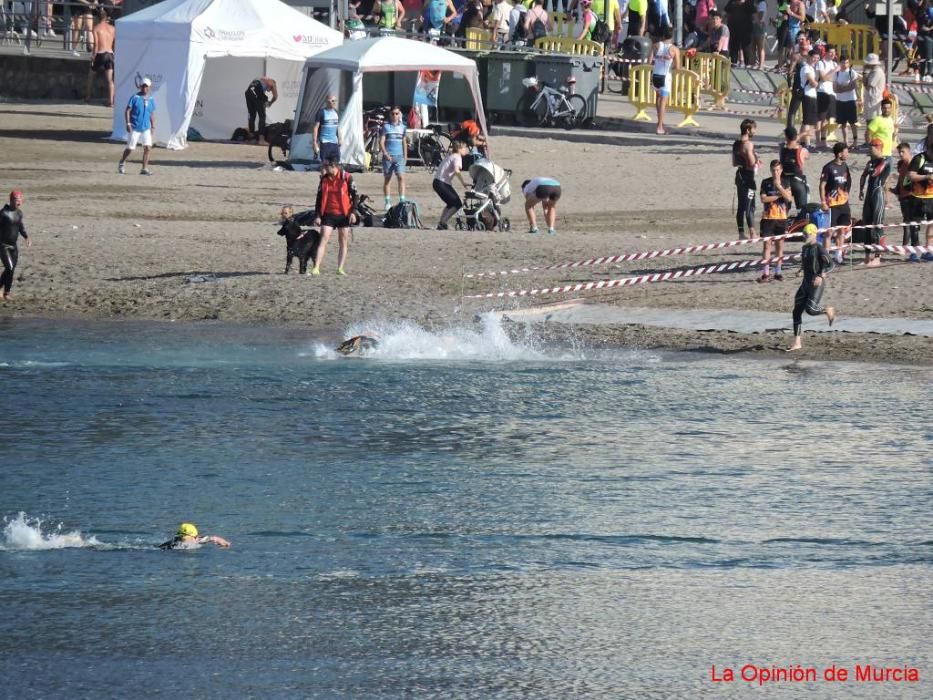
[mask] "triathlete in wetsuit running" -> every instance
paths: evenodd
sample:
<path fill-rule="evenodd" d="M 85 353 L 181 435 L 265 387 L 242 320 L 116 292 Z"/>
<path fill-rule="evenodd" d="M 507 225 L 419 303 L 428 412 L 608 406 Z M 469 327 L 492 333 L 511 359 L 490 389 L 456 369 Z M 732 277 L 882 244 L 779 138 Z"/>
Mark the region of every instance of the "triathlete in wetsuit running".
<path fill-rule="evenodd" d="M 732 144 L 732 162 L 736 169 L 735 182 L 737 193 L 737 202 L 736 219 L 739 239 L 746 240 L 746 229 L 750 238 L 756 238 L 755 221 L 755 215 L 757 188 L 755 181 L 755 172 L 760 163 L 756 154 L 752 140 L 757 127 L 756 121 L 750 119 L 746 119 L 741 122 L 740 129 L 741 137 Z"/>
<path fill-rule="evenodd" d="M 831 327 L 836 317 L 834 307 L 823 308 L 820 304 L 825 286 L 825 275 L 832 270 L 833 264 L 827 252 L 816 242 L 817 228 L 815 224 L 808 224 L 803 228 L 806 240 L 801 252 L 801 268 L 804 278 L 795 295 L 793 314 L 794 341 L 788 352 L 802 349 L 802 317 L 804 312 L 813 316 L 825 314 Z"/>
<path fill-rule="evenodd" d="M 5 300 L 10 298 L 10 292 L 18 259 L 18 238 L 20 234 L 27 242 L 27 246 L 31 246 L 31 241 L 28 236 L 23 223 L 23 213 L 21 207 L 24 198 L 22 192 L 17 190 L 10 193 L 9 203 L 0 210 L 0 260 L 3 266 L 3 271 L 0 275 L 0 299 Z"/>

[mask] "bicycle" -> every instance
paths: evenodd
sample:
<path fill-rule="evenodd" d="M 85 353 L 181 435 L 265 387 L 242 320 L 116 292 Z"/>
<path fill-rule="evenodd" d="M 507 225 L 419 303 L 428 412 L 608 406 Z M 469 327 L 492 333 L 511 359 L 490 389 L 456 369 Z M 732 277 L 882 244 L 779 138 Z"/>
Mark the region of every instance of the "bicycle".
<path fill-rule="evenodd" d="M 444 158 L 450 151 L 452 140 L 450 134 L 441 129 L 438 125 L 430 125 L 427 127 L 432 133 L 426 135 L 419 139 L 417 148 L 420 159 L 426 168 L 435 169 L 440 165 Z"/>
<path fill-rule="evenodd" d="M 568 130 L 580 125 L 587 117 L 587 109 L 586 100 L 580 95 L 571 93 L 568 87 L 557 89 L 545 83 L 540 82 L 536 77 L 522 79 L 522 83 L 528 90 L 520 97 L 516 107 L 516 120 L 520 126 L 546 126 L 554 124 L 561 124 Z M 568 82 L 572 84 L 572 77 Z"/>

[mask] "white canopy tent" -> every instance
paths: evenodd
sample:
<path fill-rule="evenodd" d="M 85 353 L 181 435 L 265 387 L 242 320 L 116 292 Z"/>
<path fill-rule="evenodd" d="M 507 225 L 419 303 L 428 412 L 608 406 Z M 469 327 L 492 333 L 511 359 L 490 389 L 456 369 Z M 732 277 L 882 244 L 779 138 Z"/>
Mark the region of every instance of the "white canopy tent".
<path fill-rule="evenodd" d="M 365 166 L 365 150 L 363 140 L 363 74 L 368 72 L 449 71 L 465 79 L 472 95 L 476 119 L 483 133 L 487 131 L 476 63 L 470 59 L 432 44 L 394 37 L 384 37 L 349 41 L 337 47 L 318 53 L 307 60 L 296 113 L 290 156 L 290 160 L 297 162 L 308 162 L 313 160 L 312 130 L 315 116 L 329 93 L 337 95 L 341 110 L 339 129 L 341 144 L 341 159 L 345 165 L 360 167 Z"/>
<path fill-rule="evenodd" d="M 154 141 L 175 150 L 186 147 L 188 127 L 193 126 L 206 138 L 228 139 L 237 127 L 246 127 L 247 117 L 244 92 L 252 80 L 266 74 L 276 80 L 280 99 L 267 110 L 267 123 L 291 118 L 301 81 L 304 62 L 309 56 L 343 42 L 343 35 L 277 0 L 166 0 L 116 21 L 115 67 L 116 101 L 113 116 L 113 139 L 125 139 L 124 107 L 145 76 L 150 78 L 156 103 Z"/>

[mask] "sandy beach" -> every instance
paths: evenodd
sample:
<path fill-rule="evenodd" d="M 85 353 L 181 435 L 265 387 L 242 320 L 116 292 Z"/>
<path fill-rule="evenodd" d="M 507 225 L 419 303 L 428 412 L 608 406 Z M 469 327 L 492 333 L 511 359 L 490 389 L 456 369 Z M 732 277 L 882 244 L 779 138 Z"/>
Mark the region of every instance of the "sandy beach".
<path fill-rule="evenodd" d="M 756 284 L 754 271 L 703 276 L 697 279 L 631 287 L 595 293 L 492 300 L 461 300 L 462 295 L 624 277 L 645 272 L 751 259 L 761 252 L 756 244 L 709 253 L 563 271 L 463 280 L 463 273 L 509 269 L 735 238 L 733 170 L 728 163 L 732 135 L 658 137 L 637 131 L 620 133 L 617 144 L 572 143 L 555 131 L 493 138 L 494 160 L 513 171 L 513 192 L 523 180 L 538 175 L 554 175 L 564 184 L 556 236 L 528 236 L 519 196 L 505 207 L 515 229 L 509 233 L 433 231 L 442 204 L 431 189 L 431 174 L 421 167 L 409 170 L 409 194 L 421 207 L 426 230 L 355 229 L 345 279 L 335 276 L 336 247 L 330 247 L 319 278 L 284 274 L 284 240 L 275 235 L 278 209 L 285 202 L 300 208 L 312 205 L 318 174 L 272 170 L 263 147 L 199 142 L 180 152 L 154 151 L 152 178 L 139 176 L 139 162 L 132 162 L 122 177 L 116 170 L 122 145 L 109 143 L 110 111 L 102 107 L 67 104 L 0 103 L 0 150 L 3 154 L 2 188 L 24 190 L 26 223 L 34 246 L 22 249 L 12 300 L 0 306 L 0 317 L 24 317 L 214 321 L 300 326 L 338 331 L 367 320 L 407 319 L 431 326 L 471 322 L 478 312 L 560 302 L 579 297 L 622 307 L 786 311 L 788 327 L 796 281 L 792 267 L 783 283 Z M 833 274 L 826 298 L 844 316 L 933 320 L 933 267 L 891 256 L 879 268 L 847 267 Z M 570 332 L 592 344 L 730 352 L 777 353 L 791 341 L 788 332 L 763 329 L 759 333 L 705 332 L 613 324 L 606 326 L 541 328 L 548 337 L 565 338 Z M 804 358 L 933 364 L 933 344 L 927 336 L 811 332 L 805 336 Z M 355 175 L 360 190 L 381 204 L 381 174 Z M 818 152 L 807 165 L 811 188 L 829 155 Z M 777 155 L 775 140 L 759 139 L 758 153 L 766 163 Z M 857 152 L 849 160 L 856 182 L 868 156 Z M 900 229 L 891 229 L 887 241 L 900 244 Z M 891 209 L 888 220 L 897 221 L 900 213 Z"/>

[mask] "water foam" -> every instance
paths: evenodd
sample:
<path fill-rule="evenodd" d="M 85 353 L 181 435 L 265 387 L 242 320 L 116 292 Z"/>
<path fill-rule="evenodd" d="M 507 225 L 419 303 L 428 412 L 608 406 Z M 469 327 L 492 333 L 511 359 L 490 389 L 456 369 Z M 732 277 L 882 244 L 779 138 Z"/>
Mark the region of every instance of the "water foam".
<path fill-rule="evenodd" d="M 431 331 L 411 321 L 372 321 L 353 324 L 346 330 L 346 336 L 366 335 L 379 339 L 378 349 L 366 352 L 366 357 L 379 360 L 438 360 L 505 361 L 572 360 L 584 359 L 580 350 L 562 351 L 558 354 L 546 353 L 529 331 L 520 339 L 514 341 L 504 329 L 498 317 L 490 312 L 479 317 L 479 326 L 453 326 Z M 333 349 L 322 345 L 316 345 L 314 352 L 316 357 L 322 359 L 340 357 Z"/>
<path fill-rule="evenodd" d="M 3 538 L 0 542 L 0 550 L 46 550 L 70 548 L 99 547 L 103 544 L 92 536 L 86 539 L 78 529 L 68 532 L 63 531 L 64 525 L 60 523 L 54 527 L 37 518 L 31 519 L 24 512 L 20 512 L 15 518 L 4 518 Z"/>

